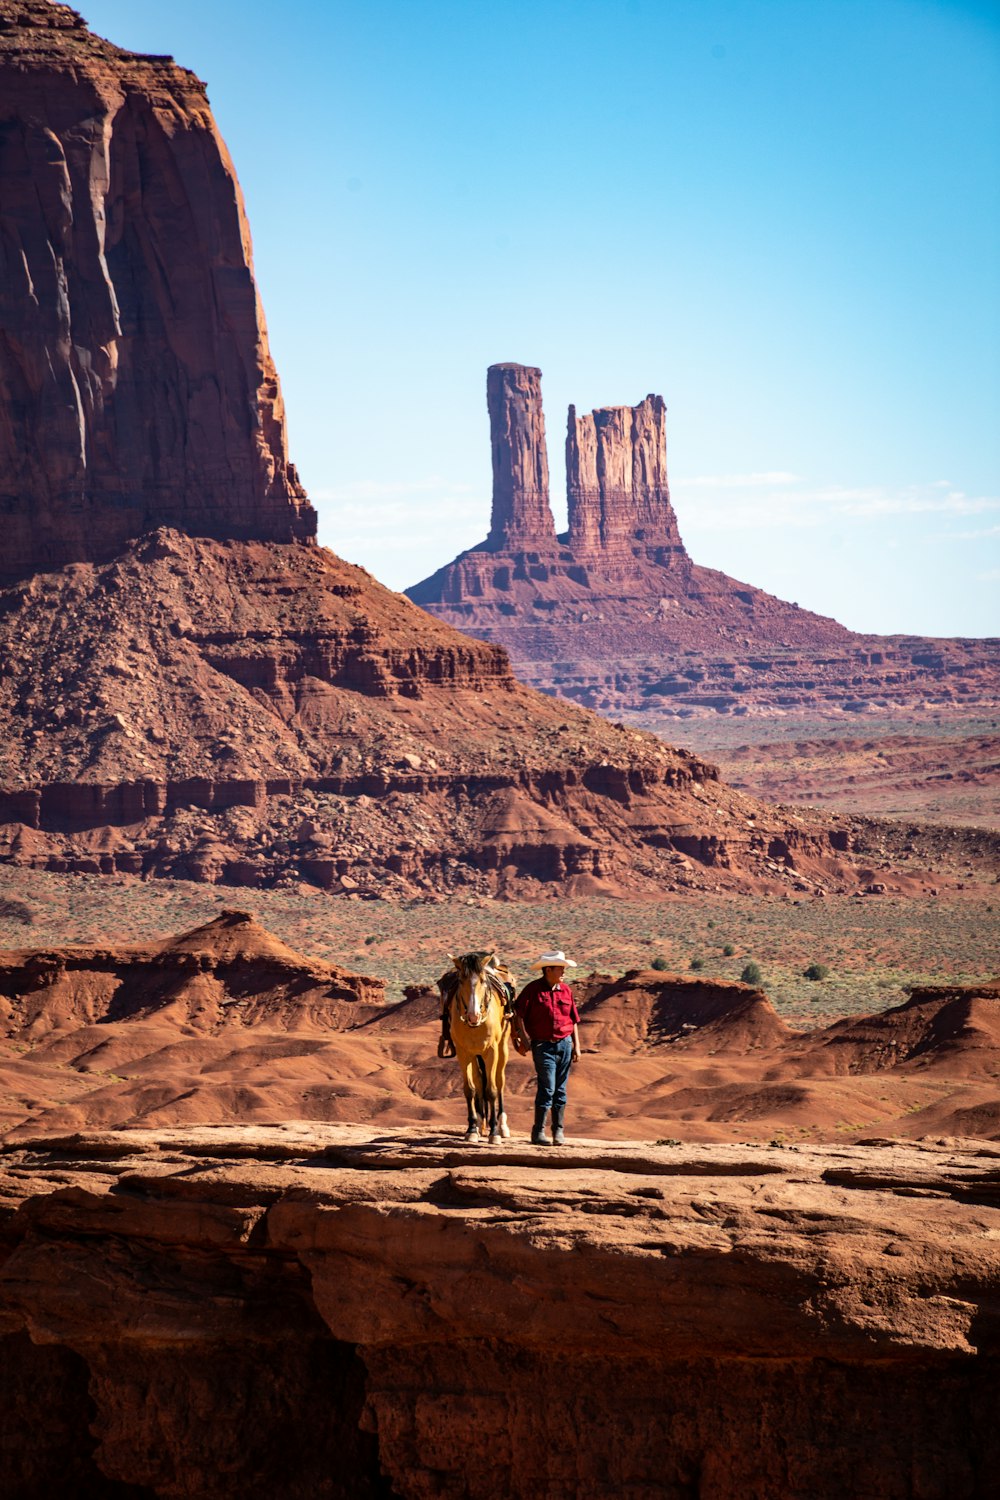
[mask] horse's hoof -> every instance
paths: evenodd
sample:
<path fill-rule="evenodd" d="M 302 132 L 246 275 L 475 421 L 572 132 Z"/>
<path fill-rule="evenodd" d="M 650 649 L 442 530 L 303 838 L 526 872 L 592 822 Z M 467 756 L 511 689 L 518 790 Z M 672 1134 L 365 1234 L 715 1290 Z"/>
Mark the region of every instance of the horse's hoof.
<path fill-rule="evenodd" d="M 499 1123 L 499 1130 L 500 1134 L 504 1140 L 509 1139 L 511 1134 L 505 1115 Z"/>
<path fill-rule="evenodd" d="M 465 1143 L 478 1143 L 479 1137 L 478 1128 L 473 1127 L 464 1134 L 463 1139 Z"/>
<path fill-rule="evenodd" d="M 489 1137 L 489 1144 L 493 1145 L 501 1141 L 502 1138 L 499 1132 L 492 1132 Z"/>

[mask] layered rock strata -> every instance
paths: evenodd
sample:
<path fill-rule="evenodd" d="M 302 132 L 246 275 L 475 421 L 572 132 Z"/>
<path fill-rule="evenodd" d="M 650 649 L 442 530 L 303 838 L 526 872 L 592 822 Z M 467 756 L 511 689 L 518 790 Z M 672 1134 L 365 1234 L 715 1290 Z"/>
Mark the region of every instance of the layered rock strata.
<path fill-rule="evenodd" d="M 870 1500 L 986 1500 L 1000 1463 L 995 1407 L 1000 1394 L 996 1151 L 963 1145 L 766 1149 L 577 1142 L 559 1153 L 509 1145 L 484 1154 L 442 1136 L 294 1126 L 107 1134 L 43 1139 L 3 1153 L 0 1307 L 4 1493 L 76 1493 L 235 1497 L 260 1489 L 283 1500 L 296 1496 L 517 1497 L 530 1495 L 728 1500 Z"/>
<path fill-rule="evenodd" d="M 318 546 L 201 541 L 164 529 L 130 545 L 109 564 L 79 564 L 0 591 L 0 858 L 51 870 L 158 875 L 252 885 L 294 882 L 371 895 L 461 888 L 497 892 L 575 881 L 593 889 L 663 889 L 681 874 L 675 862 L 693 856 L 721 883 L 855 879 L 849 857 L 853 837 L 844 819 L 790 820 L 722 787 L 711 764 L 518 685 L 502 649 L 461 636 Z"/>
<path fill-rule="evenodd" d="M 865 636 L 691 560 L 682 543 L 668 486 L 664 401 L 652 394 L 636 406 L 607 407 L 579 417 L 570 406 L 566 449 L 568 532 L 554 538 L 547 512 L 533 533 L 527 506 L 517 527 L 491 537 L 406 591 L 421 607 L 472 635 L 504 645 L 520 678 L 541 689 L 657 730 L 691 714 L 817 712 L 824 715 L 1000 705 L 1000 641 Z M 507 374 L 508 388 L 524 407 L 521 419 L 508 414 L 509 431 L 529 422 L 534 433 L 543 435 L 536 370 L 530 384 Z M 494 474 L 511 466 L 503 434 L 493 433 Z"/>
<path fill-rule="evenodd" d="M 92 35 L 77 12 L 46 0 L 0 0 L 0 382 L 0 575 L 15 576 L 64 563 L 109 556 L 127 539 L 164 523 L 197 535 L 284 540 L 313 537 L 317 519 L 288 458 L 282 398 L 253 274 L 250 238 L 239 185 L 199 79 L 167 58 L 132 55 Z"/>

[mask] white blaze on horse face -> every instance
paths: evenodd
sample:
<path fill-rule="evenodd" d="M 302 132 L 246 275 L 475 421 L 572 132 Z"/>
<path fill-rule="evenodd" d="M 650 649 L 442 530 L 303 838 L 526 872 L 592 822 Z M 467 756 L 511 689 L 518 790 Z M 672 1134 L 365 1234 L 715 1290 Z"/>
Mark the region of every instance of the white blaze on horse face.
<path fill-rule="evenodd" d="M 470 1026 L 478 1026 L 482 1018 L 480 1002 L 480 990 L 484 987 L 485 983 L 481 975 L 471 974 L 469 978 L 470 982 L 470 995 L 467 1009 L 466 1018 Z"/>

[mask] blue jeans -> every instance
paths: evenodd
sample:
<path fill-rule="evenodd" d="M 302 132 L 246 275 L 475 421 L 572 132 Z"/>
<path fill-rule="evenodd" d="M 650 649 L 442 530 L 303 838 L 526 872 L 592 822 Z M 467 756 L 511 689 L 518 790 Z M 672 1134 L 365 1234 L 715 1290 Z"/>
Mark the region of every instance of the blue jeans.
<path fill-rule="evenodd" d="M 566 1102 L 566 1085 L 572 1059 L 572 1037 L 568 1036 L 557 1041 L 536 1041 L 532 1043 L 532 1054 L 537 1076 L 536 1109 L 545 1110 L 552 1108 L 563 1109 Z"/>

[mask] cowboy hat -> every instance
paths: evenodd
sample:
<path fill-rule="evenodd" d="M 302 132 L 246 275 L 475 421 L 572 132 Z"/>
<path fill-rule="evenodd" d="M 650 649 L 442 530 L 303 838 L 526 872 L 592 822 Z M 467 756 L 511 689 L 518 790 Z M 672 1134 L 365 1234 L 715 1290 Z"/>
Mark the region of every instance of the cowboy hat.
<path fill-rule="evenodd" d="M 543 952 L 538 960 L 530 966 L 531 970 L 542 970 L 547 967 L 577 967 L 576 962 L 567 958 L 562 950 L 548 952 Z"/>

